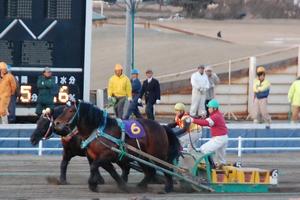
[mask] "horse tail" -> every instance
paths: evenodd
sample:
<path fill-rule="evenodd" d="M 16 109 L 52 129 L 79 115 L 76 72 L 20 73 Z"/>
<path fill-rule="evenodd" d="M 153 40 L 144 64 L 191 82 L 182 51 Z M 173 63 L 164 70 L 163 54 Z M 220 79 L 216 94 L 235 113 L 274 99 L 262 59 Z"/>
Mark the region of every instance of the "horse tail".
<path fill-rule="evenodd" d="M 167 134 L 169 143 L 168 152 L 168 162 L 172 163 L 172 162 L 180 156 L 181 150 L 182 148 L 178 138 L 177 137 L 174 133 L 172 129 L 170 127 L 163 125 L 165 126 L 163 126 Z"/>

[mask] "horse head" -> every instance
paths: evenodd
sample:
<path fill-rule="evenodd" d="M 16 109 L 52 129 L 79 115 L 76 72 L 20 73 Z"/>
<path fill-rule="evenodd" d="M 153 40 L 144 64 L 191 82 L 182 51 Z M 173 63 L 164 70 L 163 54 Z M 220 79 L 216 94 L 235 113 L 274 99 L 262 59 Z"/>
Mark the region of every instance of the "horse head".
<path fill-rule="evenodd" d="M 103 124 L 103 111 L 96 107 L 97 106 L 92 105 L 94 104 L 78 101 L 74 102 L 71 102 L 70 105 L 65 108 L 61 115 L 56 118 L 54 122 L 54 128 L 55 132 L 59 135 L 64 136 L 68 135 L 76 126 L 82 135 L 87 135 L 91 133 L 96 127 L 97 129 L 102 122 Z"/>
<path fill-rule="evenodd" d="M 43 138 L 47 139 L 52 135 L 53 129 L 53 121 L 62 111 L 64 106 L 58 106 L 52 110 L 48 108 L 44 110 L 43 110 L 42 114 L 39 118 L 36 124 L 38 124 L 37 125 L 30 138 L 31 144 L 35 146 L 36 145 L 37 145 L 39 141 Z"/>
<path fill-rule="evenodd" d="M 65 136 L 69 134 L 75 126 L 74 122 L 75 123 L 76 123 L 75 114 L 77 113 L 77 109 L 80 102 L 81 101 L 68 101 L 66 104 L 66 105 L 62 112 L 54 121 L 54 130 L 56 133 L 57 134 L 61 136 Z M 74 124 L 73 127 L 71 127 L 71 123 Z"/>

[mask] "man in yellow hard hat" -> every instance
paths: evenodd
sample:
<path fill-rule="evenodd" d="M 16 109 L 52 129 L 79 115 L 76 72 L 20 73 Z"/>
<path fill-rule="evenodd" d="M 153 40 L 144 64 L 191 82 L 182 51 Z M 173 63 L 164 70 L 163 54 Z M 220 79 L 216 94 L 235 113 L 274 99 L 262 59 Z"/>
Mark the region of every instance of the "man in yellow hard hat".
<path fill-rule="evenodd" d="M 114 69 L 114 73 L 116 73 L 109 79 L 108 86 L 108 101 L 113 101 L 115 102 L 114 106 L 114 110 L 116 117 L 121 118 L 123 118 L 124 112 L 124 107 L 125 103 L 127 100 L 131 102 L 132 100 L 132 90 L 131 83 L 129 79 L 126 75 L 123 74 L 123 68 L 120 64 L 116 64 Z"/>
<path fill-rule="evenodd" d="M 269 95 L 270 89 L 271 84 L 270 83 L 266 78 L 265 80 L 265 69 L 263 66 L 259 66 L 256 71 L 257 73 L 257 77 L 254 81 L 253 89 L 254 93 L 254 104 L 253 115 L 254 123 L 258 123 L 260 119 L 260 115 L 266 123 L 267 123 L 266 128 L 270 128 L 271 118 L 269 114 L 268 115 L 267 104 L 267 99 Z"/>
<path fill-rule="evenodd" d="M 11 73 L 8 73 L 7 68 L 7 64 L 4 62 L 0 62 L 1 77 L 0 84 L 0 111 L 1 123 L 3 124 L 7 124 L 8 122 L 7 116 L 8 114 L 8 108 L 10 101 L 11 96 L 15 93 L 17 87 L 16 84 L 15 79 Z"/>
<path fill-rule="evenodd" d="M 196 142 L 199 138 L 201 135 L 201 126 L 197 125 L 193 123 L 188 123 L 187 124 L 186 119 L 190 118 L 190 116 L 185 110 L 185 105 L 182 103 L 176 103 L 174 107 L 175 111 L 175 117 L 174 122 L 168 124 L 167 126 L 171 128 L 173 128 L 174 133 L 178 136 L 181 142 L 181 145 L 188 148 L 188 151 L 191 151 L 193 147 L 195 147 Z"/>

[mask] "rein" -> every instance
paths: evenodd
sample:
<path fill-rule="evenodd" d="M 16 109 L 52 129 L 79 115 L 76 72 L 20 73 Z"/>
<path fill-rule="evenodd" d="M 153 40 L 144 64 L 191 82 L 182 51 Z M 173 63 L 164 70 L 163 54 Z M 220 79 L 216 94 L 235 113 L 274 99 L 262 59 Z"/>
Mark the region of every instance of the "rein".
<path fill-rule="evenodd" d="M 54 121 L 53 116 L 52 115 L 50 119 L 49 115 L 43 115 L 43 118 L 45 118 L 49 120 L 50 122 L 46 133 L 43 138 L 46 139 L 50 138 L 49 137 L 50 132 Z"/>

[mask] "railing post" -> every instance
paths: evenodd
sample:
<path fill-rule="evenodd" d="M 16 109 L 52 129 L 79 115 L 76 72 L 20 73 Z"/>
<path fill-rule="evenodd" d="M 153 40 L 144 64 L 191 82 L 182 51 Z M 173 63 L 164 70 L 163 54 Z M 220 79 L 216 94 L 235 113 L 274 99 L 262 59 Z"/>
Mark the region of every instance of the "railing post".
<path fill-rule="evenodd" d="M 247 118 L 248 120 L 250 116 L 251 118 L 252 113 L 251 111 L 253 107 L 253 102 L 254 96 L 253 85 L 255 77 L 256 65 L 256 57 L 250 57 L 249 69 L 249 73 L 248 88 L 248 105 L 247 110 L 248 108 L 248 114 Z"/>
<path fill-rule="evenodd" d="M 238 155 L 239 161 L 241 161 L 242 153 L 242 138 L 240 135 L 238 138 Z"/>
<path fill-rule="evenodd" d="M 42 140 L 39 141 L 38 154 L 40 156 L 42 156 L 42 152 L 43 144 Z"/>
<path fill-rule="evenodd" d="M 98 89 L 96 91 L 96 104 L 99 108 L 103 109 L 104 107 L 104 90 Z"/>
<path fill-rule="evenodd" d="M 298 64 L 297 77 L 300 77 L 300 46 L 299 44 L 298 51 Z"/>

